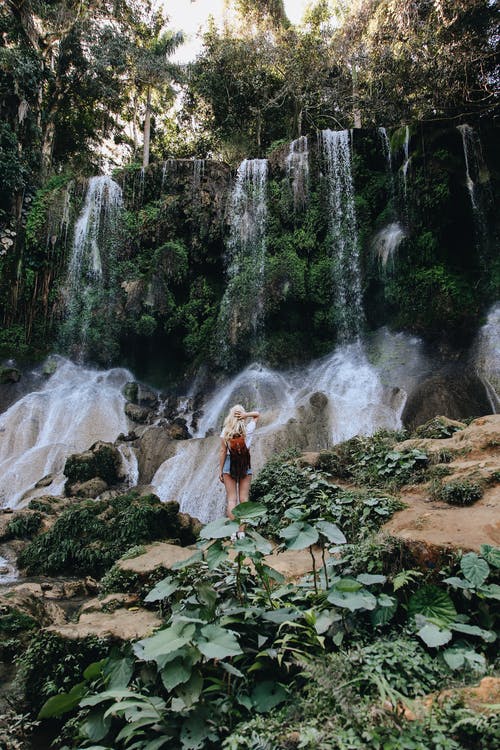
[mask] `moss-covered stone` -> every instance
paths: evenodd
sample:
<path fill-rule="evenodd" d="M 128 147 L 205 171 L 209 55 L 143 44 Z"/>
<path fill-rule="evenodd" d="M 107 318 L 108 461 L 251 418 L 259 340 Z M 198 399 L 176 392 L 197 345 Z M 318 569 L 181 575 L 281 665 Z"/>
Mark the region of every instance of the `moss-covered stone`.
<path fill-rule="evenodd" d="M 96 477 L 98 477 L 109 485 L 113 485 L 119 480 L 122 461 L 121 456 L 117 448 L 109 443 L 97 442 L 89 450 L 79 454 L 74 454 L 68 457 L 64 469 L 64 473 L 67 478 L 66 490 L 71 492 L 71 485 L 77 482 L 85 482 Z"/>
<path fill-rule="evenodd" d="M 177 540 L 183 544 L 193 543 L 199 530 L 198 522 L 187 523 L 185 515 L 178 513 L 179 507 L 176 502 L 163 503 L 154 495 L 140 496 L 134 492 L 105 500 L 78 502 L 65 510 L 50 529 L 36 538 L 19 556 L 19 565 L 31 572 L 51 574 L 62 573 L 88 574 L 99 577 L 125 552 L 133 546 L 151 541 L 164 539 Z"/>

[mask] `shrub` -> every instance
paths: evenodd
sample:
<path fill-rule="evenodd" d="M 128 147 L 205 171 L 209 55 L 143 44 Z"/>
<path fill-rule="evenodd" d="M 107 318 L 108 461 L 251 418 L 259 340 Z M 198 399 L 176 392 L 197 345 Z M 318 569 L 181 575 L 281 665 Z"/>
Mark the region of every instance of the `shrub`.
<path fill-rule="evenodd" d="M 451 505 L 464 506 L 468 506 L 474 504 L 477 500 L 481 498 L 483 494 L 483 490 L 479 482 L 466 479 L 457 479 L 446 484 L 436 483 L 431 489 L 431 493 L 434 498 L 445 502 Z"/>
<path fill-rule="evenodd" d="M 63 638 L 53 633 L 42 631 L 33 637 L 26 650 L 19 655 L 16 662 L 20 668 L 20 676 L 24 685 L 25 696 L 33 712 L 37 712 L 48 697 L 81 681 L 83 671 L 90 663 L 103 658 L 109 650 L 109 642 L 92 636 L 81 639 L 73 640 Z"/>
<path fill-rule="evenodd" d="M 420 438 L 441 439 L 445 439 L 451 437 L 456 432 L 462 430 L 464 426 L 457 425 L 442 417 L 437 416 L 416 428 L 415 436 Z"/>
<path fill-rule="evenodd" d="M 32 513 L 21 513 L 13 517 L 7 526 L 3 539 L 10 539 L 17 538 L 20 539 L 30 539 L 39 531 L 42 521 L 42 516 L 40 512 L 36 511 Z"/>
<path fill-rule="evenodd" d="M 54 574 L 64 572 L 100 576 L 125 552 L 136 545 L 164 538 L 177 539 L 180 534 L 177 503 L 163 503 L 154 495 L 139 497 L 135 492 L 103 501 L 86 501 L 80 502 L 65 510 L 49 530 L 35 539 L 19 556 L 19 565 L 31 572 Z M 194 535 L 185 534 L 182 529 L 182 537 L 186 544 L 194 541 Z"/>

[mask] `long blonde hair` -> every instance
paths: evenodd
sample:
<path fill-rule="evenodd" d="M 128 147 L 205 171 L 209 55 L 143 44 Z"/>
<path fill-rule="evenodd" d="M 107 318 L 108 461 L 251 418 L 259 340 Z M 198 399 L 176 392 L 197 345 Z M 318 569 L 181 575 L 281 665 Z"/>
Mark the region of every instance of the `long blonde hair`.
<path fill-rule="evenodd" d="M 246 436 L 246 424 L 245 420 L 235 418 L 235 412 L 245 412 L 244 406 L 237 404 L 232 406 L 224 422 L 222 432 L 222 436 L 224 440 L 227 440 L 234 436 L 240 435 L 244 437 Z"/>

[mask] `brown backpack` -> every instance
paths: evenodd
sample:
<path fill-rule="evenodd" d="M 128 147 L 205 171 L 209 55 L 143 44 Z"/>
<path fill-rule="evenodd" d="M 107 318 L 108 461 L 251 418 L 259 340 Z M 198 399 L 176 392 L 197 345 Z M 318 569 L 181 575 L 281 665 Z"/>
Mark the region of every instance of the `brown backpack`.
<path fill-rule="evenodd" d="M 230 475 L 235 481 L 239 481 L 247 475 L 247 471 L 251 468 L 250 457 L 250 452 L 246 444 L 245 439 L 242 435 L 232 436 L 227 442 L 227 446 L 230 454 Z"/>

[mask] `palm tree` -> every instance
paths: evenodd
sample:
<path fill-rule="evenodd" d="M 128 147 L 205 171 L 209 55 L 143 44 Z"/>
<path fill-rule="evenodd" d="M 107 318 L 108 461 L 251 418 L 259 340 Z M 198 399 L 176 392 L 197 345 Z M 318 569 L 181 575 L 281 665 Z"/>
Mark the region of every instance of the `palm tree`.
<path fill-rule="evenodd" d="M 152 103 L 152 98 L 155 91 L 159 93 L 174 95 L 172 81 L 180 77 L 181 67 L 168 59 L 184 40 L 183 32 L 163 31 L 165 20 L 161 14 L 155 14 L 150 25 L 142 24 L 137 33 L 133 56 L 133 62 L 135 85 L 137 91 L 141 96 L 145 96 L 145 110 L 143 136 L 143 168 L 149 165 Z"/>

